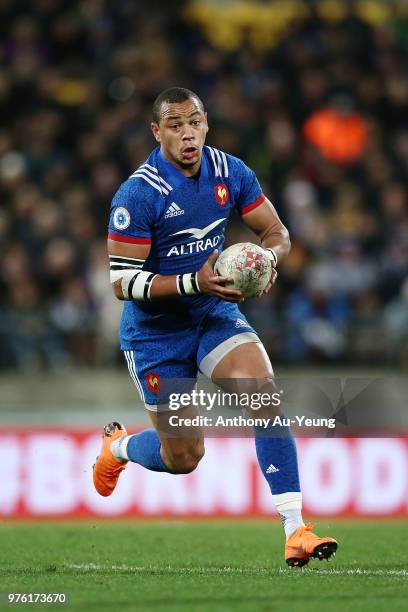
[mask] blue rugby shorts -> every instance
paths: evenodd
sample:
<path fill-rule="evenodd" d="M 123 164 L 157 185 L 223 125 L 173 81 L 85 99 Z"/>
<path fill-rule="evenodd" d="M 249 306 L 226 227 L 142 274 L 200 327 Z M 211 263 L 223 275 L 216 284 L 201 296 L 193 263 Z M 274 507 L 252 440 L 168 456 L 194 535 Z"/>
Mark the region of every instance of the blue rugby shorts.
<path fill-rule="evenodd" d="M 189 392 L 194 386 L 199 371 L 210 379 L 216 366 L 226 354 L 239 345 L 250 342 L 260 342 L 259 337 L 235 304 L 220 300 L 203 318 L 200 323 L 184 329 L 167 331 L 163 329 L 152 337 L 147 334 L 143 339 L 137 341 L 132 349 L 123 351 L 131 377 L 147 409 L 154 412 L 168 410 L 168 397 L 171 392 Z"/>

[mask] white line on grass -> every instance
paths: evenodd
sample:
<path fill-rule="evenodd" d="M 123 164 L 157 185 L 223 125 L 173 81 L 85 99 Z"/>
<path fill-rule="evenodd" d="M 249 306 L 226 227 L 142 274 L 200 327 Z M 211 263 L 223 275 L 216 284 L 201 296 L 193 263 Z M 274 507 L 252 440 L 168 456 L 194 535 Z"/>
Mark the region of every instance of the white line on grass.
<path fill-rule="evenodd" d="M 235 567 L 200 567 L 142 566 L 116 565 L 103 565 L 92 563 L 85 563 L 83 564 L 66 564 L 64 568 L 92 572 L 103 572 L 108 571 L 140 573 L 152 572 L 169 573 L 180 574 L 178 573 L 209 575 L 216 574 L 273 574 L 275 570 L 267 568 Z M 391 576 L 408 578 L 408 570 L 390 570 L 354 568 L 346 569 L 342 569 L 326 568 L 328 569 L 310 567 L 302 571 L 323 575 L 364 576 Z M 284 574 L 297 574 L 296 568 L 293 570 L 280 568 L 278 572 Z"/>

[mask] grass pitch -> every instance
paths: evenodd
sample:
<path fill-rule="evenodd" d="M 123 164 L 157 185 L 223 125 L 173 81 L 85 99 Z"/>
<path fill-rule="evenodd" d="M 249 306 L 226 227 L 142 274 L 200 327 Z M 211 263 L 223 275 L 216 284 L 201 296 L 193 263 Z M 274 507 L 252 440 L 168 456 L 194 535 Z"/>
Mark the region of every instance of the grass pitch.
<path fill-rule="evenodd" d="M 400 521 L 387 522 L 319 521 L 316 531 L 322 535 L 332 535 L 339 540 L 339 549 L 335 560 L 328 562 L 315 560 L 304 570 L 288 569 L 283 558 L 283 534 L 278 522 L 255 521 L 179 522 L 96 522 L 6 523 L 0 524 L 0 590 L 3 594 L 2 609 L 69 609 L 89 612 L 103 610 L 121 611 L 126 610 L 191 612 L 226 611 L 243 612 L 335 610 L 351 612 L 407 610 L 408 592 L 408 523 Z M 69 604 L 59 606 L 21 605 L 6 606 L 4 596 L 8 592 L 67 592 Z"/>

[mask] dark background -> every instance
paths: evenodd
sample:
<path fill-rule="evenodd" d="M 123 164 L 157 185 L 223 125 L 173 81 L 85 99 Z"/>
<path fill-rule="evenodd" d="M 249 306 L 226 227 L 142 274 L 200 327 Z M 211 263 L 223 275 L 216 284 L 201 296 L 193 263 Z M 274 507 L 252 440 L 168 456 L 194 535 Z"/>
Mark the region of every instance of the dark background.
<path fill-rule="evenodd" d="M 211 129 L 207 142 L 242 158 L 256 171 L 264 189 L 290 230 L 293 247 L 290 255 L 279 267 L 278 283 L 268 297 L 247 302 L 244 309 L 259 332 L 273 361 L 291 364 L 382 365 L 402 368 L 408 366 L 408 217 L 407 194 L 408 140 L 408 11 L 403 2 L 340 2 L 333 11 L 327 2 L 249 2 L 239 5 L 233 2 L 84 1 L 38 0 L 27 2 L 0 1 L 0 367 L 29 371 L 119 364 L 117 329 L 121 307 L 110 290 L 106 251 L 106 229 L 110 201 L 118 186 L 147 156 L 155 144 L 148 128 L 152 101 L 161 90 L 174 84 L 189 87 L 199 94 L 207 107 Z M 331 161 L 305 138 L 304 124 L 315 112 L 333 107 L 344 117 L 357 115 L 368 137 L 362 153 L 346 162 Z M 237 216 L 229 232 L 230 243 L 249 239 Z"/>

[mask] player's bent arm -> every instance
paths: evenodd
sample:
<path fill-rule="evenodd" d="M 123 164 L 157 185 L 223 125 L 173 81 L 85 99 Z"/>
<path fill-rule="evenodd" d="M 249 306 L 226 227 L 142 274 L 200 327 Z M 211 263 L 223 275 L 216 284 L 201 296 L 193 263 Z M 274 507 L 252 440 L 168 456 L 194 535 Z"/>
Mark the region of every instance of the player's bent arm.
<path fill-rule="evenodd" d="M 119 300 L 132 299 L 133 289 L 136 279 L 142 271 L 143 265 L 150 252 L 150 245 L 143 245 L 119 242 L 108 239 L 108 250 L 110 265 L 110 280 L 115 295 Z M 146 283 L 147 277 L 144 279 Z"/>
<path fill-rule="evenodd" d="M 198 272 L 170 276 L 156 274 L 143 270 L 143 265 L 150 252 L 150 245 L 143 245 L 120 242 L 108 239 L 108 251 L 110 262 L 110 279 L 116 297 L 120 300 L 148 301 L 185 295 L 193 295 L 199 293 L 209 294 L 231 302 L 238 302 L 243 299 L 242 292 L 222 286 L 227 282 L 233 280 L 228 277 L 220 277 L 214 274 L 213 266 L 218 256 L 218 251 L 213 252 L 203 266 Z"/>
<path fill-rule="evenodd" d="M 246 225 L 251 228 L 254 232 L 261 240 L 263 248 L 271 250 L 272 260 L 275 266 L 284 257 L 289 253 L 291 245 L 288 231 L 281 221 L 275 208 L 266 197 L 260 206 L 249 212 L 243 215 L 242 218 Z"/>

